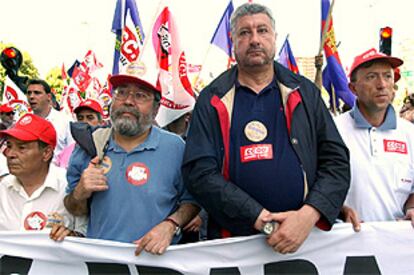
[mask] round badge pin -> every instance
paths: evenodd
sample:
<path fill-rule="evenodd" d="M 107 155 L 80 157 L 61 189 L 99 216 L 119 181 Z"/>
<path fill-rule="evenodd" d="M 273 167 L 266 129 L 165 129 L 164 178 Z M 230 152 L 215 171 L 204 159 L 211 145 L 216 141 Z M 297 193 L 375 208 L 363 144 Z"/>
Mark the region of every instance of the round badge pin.
<path fill-rule="evenodd" d="M 112 166 L 112 162 L 110 158 L 107 156 L 105 156 L 102 161 L 98 166 L 98 167 L 103 169 L 104 173 L 105 174 L 106 174 L 110 171 Z"/>
<path fill-rule="evenodd" d="M 137 186 L 144 185 L 148 180 L 150 176 L 150 172 L 148 167 L 143 163 L 136 162 L 129 165 L 126 171 L 126 173 L 127 181 L 131 184 Z"/>
<path fill-rule="evenodd" d="M 27 215 L 24 221 L 24 228 L 27 230 L 41 230 L 44 228 L 45 228 L 47 221 L 47 216 L 41 212 L 37 211 L 33 212 L 31 212 L 31 213 Z"/>
<path fill-rule="evenodd" d="M 253 142 L 260 142 L 264 140 L 267 136 L 267 129 L 265 125 L 262 122 L 254 120 L 247 123 L 244 129 L 245 137 L 246 135 L 247 139 Z"/>

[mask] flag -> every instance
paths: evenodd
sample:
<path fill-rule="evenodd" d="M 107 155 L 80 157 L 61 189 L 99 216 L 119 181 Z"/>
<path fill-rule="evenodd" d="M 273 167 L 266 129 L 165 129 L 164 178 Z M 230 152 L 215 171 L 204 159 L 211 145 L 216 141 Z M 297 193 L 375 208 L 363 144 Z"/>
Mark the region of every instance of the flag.
<path fill-rule="evenodd" d="M 288 36 L 287 36 L 280 50 L 279 55 L 278 62 L 291 71 L 297 74 L 299 74 L 299 70 L 294 56 L 289 43 Z"/>
<path fill-rule="evenodd" d="M 80 65 L 81 63 L 77 60 L 75 60 L 75 61 L 72 65 L 67 72 L 67 74 L 71 79 L 73 74 L 74 69 Z"/>
<path fill-rule="evenodd" d="M 72 79 L 73 81 L 79 89 L 80 91 L 85 92 L 92 80 L 92 78 L 89 73 L 88 71 L 84 71 L 82 66 L 78 66 L 74 68 L 72 75 Z"/>
<path fill-rule="evenodd" d="M 159 87 L 162 93 L 161 105 L 156 120 L 159 126 L 163 127 L 193 109 L 195 103 L 195 99 L 191 84 L 188 78 L 187 64 L 185 54 L 181 46 L 176 23 L 172 14 L 167 5 L 160 5 L 160 9 L 157 13 L 156 19 L 151 28 L 151 34 L 147 37 L 136 68 L 139 74 L 142 78 L 155 86 Z"/>
<path fill-rule="evenodd" d="M 124 70 L 120 67 L 124 67 L 131 63 L 136 61 L 140 53 L 145 38 L 137 7 L 135 0 L 118 0 L 116 6 L 112 26 L 112 30 L 116 35 L 116 39 L 112 74 L 114 75 Z"/>
<path fill-rule="evenodd" d="M 330 90 L 331 103 L 332 101 L 332 89 L 335 93 L 335 96 L 351 107 L 353 107 L 355 101 L 355 97 L 353 93 L 349 90 L 348 85 L 348 81 L 344 70 L 341 64 L 338 51 L 336 46 L 336 42 L 334 33 L 332 16 L 328 28 L 327 27 L 326 39 L 323 46 L 327 63 L 324 74 L 326 78 L 323 79 L 323 84 L 325 88 L 328 92 L 328 94 Z M 330 4 L 330 0 L 322 0 L 322 33 L 324 28 L 328 16 Z"/>
<path fill-rule="evenodd" d="M 7 103 L 13 108 L 15 113 L 14 118 L 16 122 L 20 117 L 29 112 L 31 112 L 31 109 L 26 96 L 14 82 L 10 79 L 8 75 L 6 75 L 4 85 L 2 104 L 6 104 Z"/>
<path fill-rule="evenodd" d="M 62 63 L 61 72 L 61 77 L 64 82 L 66 82 L 66 81 L 68 77 L 65 67 L 64 63 Z"/>
<path fill-rule="evenodd" d="M 98 101 L 101 105 L 103 110 L 103 119 L 108 119 L 110 115 L 110 105 L 112 101 L 111 88 L 111 86 L 109 80 L 111 76 L 110 74 L 109 74 L 106 81 L 101 90 L 98 96 Z"/>
<path fill-rule="evenodd" d="M 204 63 L 202 65 L 202 69 L 198 77 L 196 89 L 200 91 L 214 79 L 218 76 L 223 72 L 228 69 L 235 64 L 235 60 L 233 56 L 232 50 L 232 46 L 230 24 L 230 17 L 234 10 L 232 1 L 230 1 L 226 8 L 211 39 Z"/>
<path fill-rule="evenodd" d="M 97 69 L 99 69 L 103 67 L 103 64 L 97 60 L 95 53 L 91 50 L 89 50 L 86 54 L 83 61 L 81 62 L 80 66 L 81 66 L 83 71 L 87 72 L 90 74 L 94 73 Z"/>

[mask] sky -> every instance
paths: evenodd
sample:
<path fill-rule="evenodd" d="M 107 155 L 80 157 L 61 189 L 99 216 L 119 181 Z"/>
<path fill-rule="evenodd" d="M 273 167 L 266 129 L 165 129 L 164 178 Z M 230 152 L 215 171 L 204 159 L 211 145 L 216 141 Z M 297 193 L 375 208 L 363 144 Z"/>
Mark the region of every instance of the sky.
<path fill-rule="evenodd" d="M 40 77 L 45 77 L 49 70 L 64 63 L 67 68 L 77 59 L 82 59 L 89 49 L 95 51 L 97 58 L 104 64 L 105 74 L 111 72 L 112 68 L 115 35 L 110 31 L 116 0 L 12 0 L 0 0 L 0 7 L 13 6 L 13 12 L 2 11 L 0 18 L 0 40 L 4 43 L 12 43 L 18 48 L 29 53 L 40 73 Z M 350 67 L 353 57 L 373 47 L 378 48 L 379 28 L 386 26 L 394 27 L 393 42 L 393 54 L 398 55 L 409 38 L 414 39 L 414 29 L 410 23 L 414 6 L 414 2 L 409 0 L 336 0 L 333 10 L 333 19 L 336 37 L 340 44 L 338 50 L 344 67 Z M 320 0 L 252 0 L 272 8 L 276 21 L 276 28 L 278 35 L 276 43 L 279 50 L 287 34 L 295 57 L 315 56 L 319 50 L 321 6 Z M 185 50 L 188 63 L 201 64 L 207 52 L 212 35 L 228 3 L 228 0 L 168 0 L 170 8 L 178 24 L 182 46 Z M 136 0 L 144 30 L 147 34 L 158 7 L 159 0 Z M 248 0 L 233 0 L 235 8 Z"/>

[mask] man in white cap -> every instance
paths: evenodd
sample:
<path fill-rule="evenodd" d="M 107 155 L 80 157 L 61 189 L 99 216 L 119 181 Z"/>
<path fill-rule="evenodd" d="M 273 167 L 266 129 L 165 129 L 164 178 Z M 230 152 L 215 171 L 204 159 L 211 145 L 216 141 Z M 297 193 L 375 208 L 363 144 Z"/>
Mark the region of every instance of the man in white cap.
<path fill-rule="evenodd" d="M 391 103 L 394 96 L 394 86 L 395 80 L 394 69 L 403 64 L 401 59 L 385 55 L 378 52 L 373 48 L 360 55 L 356 56 L 350 70 L 350 79 L 349 88 L 357 96 L 356 103 L 352 110 L 339 116 L 336 120 L 337 127 L 350 151 L 351 173 L 351 185 L 342 212 L 346 221 L 352 222 L 356 231 L 360 230 L 360 221 L 382 221 L 402 219 L 411 220 L 414 226 L 414 125 L 400 118 L 396 113 Z"/>
<path fill-rule="evenodd" d="M 96 166 L 97 158 L 92 158 L 83 148 L 76 148 L 72 155 L 68 170 L 69 193 L 65 199 L 65 205 L 75 215 L 89 214 L 87 237 L 125 242 L 137 244 L 136 255 L 143 250 L 155 254 L 162 254 L 170 244 L 178 243 L 181 235 L 180 231 L 200 210 L 184 187 L 180 168 L 184 150 L 184 141 L 176 135 L 152 125 L 159 108 L 161 93 L 158 88 L 134 75 L 112 75 L 110 82 L 115 90 L 111 110 L 112 134 L 104 147 L 104 159 Z"/>
<path fill-rule="evenodd" d="M 51 164 L 54 149 L 57 142 L 55 129 L 50 122 L 38 116 L 31 114 L 26 114 L 19 119 L 14 126 L 6 130 L 0 131 L 0 137 L 6 138 L 7 145 L 4 153 L 7 159 L 7 164 L 10 174 L 3 178 L 0 184 L 0 230 L 23 230 L 23 231 L 52 229 L 51 237 L 56 240 L 62 240 L 67 234 L 76 235 L 75 231 L 85 233 L 86 222 L 85 218 L 76 218 L 65 209 L 63 201 L 67 184 L 65 176 L 65 170 Z"/>

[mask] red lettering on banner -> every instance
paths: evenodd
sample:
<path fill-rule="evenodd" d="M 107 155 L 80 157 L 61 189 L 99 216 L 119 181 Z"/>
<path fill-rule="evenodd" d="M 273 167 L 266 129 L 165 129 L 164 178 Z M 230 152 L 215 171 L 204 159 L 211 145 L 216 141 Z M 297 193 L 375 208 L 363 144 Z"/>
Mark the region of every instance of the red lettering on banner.
<path fill-rule="evenodd" d="M 240 148 L 241 162 L 243 163 L 252 161 L 269 159 L 273 159 L 273 151 L 272 144 L 255 144 L 253 145 L 243 146 Z"/>
<path fill-rule="evenodd" d="M 385 140 L 385 138 L 383 142 L 384 144 L 384 151 L 387 152 L 397 153 L 404 154 L 408 154 L 407 147 L 406 143 L 401 141 L 393 140 Z"/>

